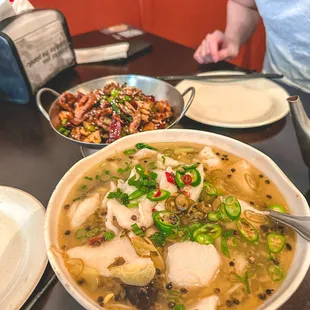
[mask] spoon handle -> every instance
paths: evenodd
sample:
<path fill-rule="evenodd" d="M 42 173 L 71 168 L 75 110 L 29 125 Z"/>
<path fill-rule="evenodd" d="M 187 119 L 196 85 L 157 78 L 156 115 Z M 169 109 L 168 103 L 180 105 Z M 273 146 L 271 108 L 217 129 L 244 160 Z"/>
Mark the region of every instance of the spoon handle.
<path fill-rule="evenodd" d="M 271 219 L 272 219 L 288 226 L 294 229 L 300 235 L 305 239 L 310 242 L 310 217 L 308 216 L 297 216 L 285 214 L 271 210 L 270 211 L 268 215 Z"/>

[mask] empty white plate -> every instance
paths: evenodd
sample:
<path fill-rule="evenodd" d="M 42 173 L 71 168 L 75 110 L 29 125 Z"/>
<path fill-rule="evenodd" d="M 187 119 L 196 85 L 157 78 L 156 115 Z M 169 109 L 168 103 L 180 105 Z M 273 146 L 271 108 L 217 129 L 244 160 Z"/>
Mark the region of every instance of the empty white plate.
<path fill-rule="evenodd" d="M 47 262 L 47 256 L 44 242 L 43 231 L 44 226 L 45 210 L 42 204 L 35 198 L 29 194 L 21 190 L 9 187 L 0 186 L 0 268 L 1 272 L 0 281 L 0 300 L 1 310 L 11 310 L 20 309 L 21 307 L 31 294 L 39 281 L 45 269 Z"/>
<path fill-rule="evenodd" d="M 290 95 L 282 87 L 270 80 L 262 78 L 257 79 L 243 80 L 218 80 L 198 81 L 188 80 L 184 80 L 175 87 L 181 92 L 190 86 L 194 86 L 196 90 L 196 95 L 192 104 L 186 114 L 186 116 L 198 122 L 210 125 L 231 128 L 246 128 L 262 126 L 272 123 L 284 117 L 289 111 L 289 107 L 286 98 Z M 245 74 L 244 73 L 232 71 L 215 71 L 213 72 L 206 72 L 199 75 Z"/>

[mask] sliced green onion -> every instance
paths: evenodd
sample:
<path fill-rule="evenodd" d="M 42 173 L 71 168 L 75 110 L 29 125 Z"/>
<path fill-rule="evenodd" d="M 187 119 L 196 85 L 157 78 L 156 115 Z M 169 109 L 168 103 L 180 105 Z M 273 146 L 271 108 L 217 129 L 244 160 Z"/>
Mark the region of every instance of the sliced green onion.
<path fill-rule="evenodd" d="M 157 150 L 157 149 L 153 147 L 148 145 L 149 144 L 142 143 L 138 143 L 134 146 L 136 146 L 136 148 L 140 150 L 141 149 L 147 148 L 148 149 L 153 150 Z"/>
<path fill-rule="evenodd" d="M 129 200 L 134 200 L 148 193 L 148 189 L 147 188 L 143 188 L 143 187 L 139 189 L 138 189 L 129 195 Z"/>
<path fill-rule="evenodd" d="M 174 310 L 186 310 L 185 306 L 182 304 L 178 304 L 174 306 L 173 309 Z"/>
<path fill-rule="evenodd" d="M 166 237 L 164 233 L 160 232 L 157 232 L 150 236 L 150 238 L 151 240 L 156 247 L 163 247 L 165 245 L 166 241 Z"/>
<path fill-rule="evenodd" d="M 138 165 L 135 165 L 135 169 L 137 173 L 141 175 L 142 174 L 145 172 L 145 168 L 140 164 L 136 164 Z"/>
<path fill-rule="evenodd" d="M 109 241 L 113 239 L 115 236 L 114 232 L 110 231 L 109 232 L 105 232 L 103 236 L 105 239 L 105 240 Z"/>
<path fill-rule="evenodd" d="M 131 224 L 132 230 L 136 235 L 144 237 L 144 233 L 142 229 L 135 223 L 136 224 L 132 224 L 132 226 Z"/>
<path fill-rule="evenodd" d="M 221 240 L 221 250 L 223 254 L 229 258 L 230 258 L 230 253 L 227 243 L 227 239 L 224 237 L 222 237 Z"/>
<path fill-rule="evenodd" d="M 128 155 L 132 155 L 136 153 L 136 150 L 134 149 L 127 149 L 129 150 L 125 150 L 123 153 L 128 156 Z"/>
<path fill-rule="evenodd" d="M 128 208 L 135 208 L 139 206 L 139 202 L 132 202 L 134 203 L 130 203 L 125 206 Z"/>
<path fill-rule="evenodd" d="M 63 119 L 61 123 L 63 124 L 61 125 L 66 125 L 68 120 L 66 118 L 64 119 Z"/>
<path fill-rule="evenodd" d="M 245 273 L 244 281 L 247 291 L 248 294 L 251 294 L 250 284 L 249 281 L 248 272 Z"/>
<path fill-rule="evenodd" d="M 81 197 L 77 197 L 73 199 L 73 202 L 77 201 L 81 199 Z"/>
<path fill-rule="evenodd" d="M 228 277 L 228 281 L 233 282 L 231 283 L 235 283 L 244 282 L 244 278 L 239 275 L 235 272 L 231 272 Z"/>
<path fill-rule="evenodd" d="M 189 147 L 184 147 L 182 148 L 175 148 L 174 153 L 176 154 L 174 155 L 179 155 L 183 153 L 194 153 L 198 151 L 194 149 Z"/>
<path fill-rule="evenodd" d="M 86 176 L 83 178 L 89 181 L 92 181 L 94 179 L 91 177 Z"/>

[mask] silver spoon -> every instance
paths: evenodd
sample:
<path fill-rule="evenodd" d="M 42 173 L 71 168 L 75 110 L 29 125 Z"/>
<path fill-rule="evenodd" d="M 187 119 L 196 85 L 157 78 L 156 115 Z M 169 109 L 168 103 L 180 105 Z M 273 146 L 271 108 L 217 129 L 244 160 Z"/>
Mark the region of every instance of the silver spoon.
<path fill-rule="evenodd" d="M 273 220 L 288 226 L 292 228 L 301 236 L 305 239 L 305 240 L 310 241 L 310 216 L 297 216 L 286 214 L 281 213 L 273 210 L 263 211 L 264 214 Z"/>
<path fill-rule="evenodd" d="M 255 209 L 251 207 L 247 207 L 247 210 L 251 211 L 251 212 L 263 215 L 268 217 L 275 221 L 283 224 L 290 227 L 295 230 L 298 234 L 304 238 L 305 240 L 310 241 L 310 216 L 297 216 L 286 214 L 281 213 L 273 210 L 260 211 Z"/>

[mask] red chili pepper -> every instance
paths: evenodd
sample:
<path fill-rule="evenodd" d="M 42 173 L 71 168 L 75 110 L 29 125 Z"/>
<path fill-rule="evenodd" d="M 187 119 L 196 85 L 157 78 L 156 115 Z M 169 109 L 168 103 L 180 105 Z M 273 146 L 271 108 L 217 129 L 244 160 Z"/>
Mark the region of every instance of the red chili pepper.
<path fill-rule="evenodd" d="M 155 103 L 156 101 L 154 96 L 152 95 L 149 96 L 149 97 L 152 102 Z"/>
<path fill-rule="evenodd" d="M 175 184 L 175 180 L 173 175 L 171 173 L 167 172 L 165 172 L 166 177 L 167 181 L 168 182 L 172 184 Z"/>
<path fill-rule="evenodd" d="M 153 196 L 155 197 L 159 197 L 161 195 L 161 191 L 159 189 L 158 192 Z"/>
<path fill-rule="evenodd" d="M 190 194 L 186 191 L 184 190 L 180 192 L 183 193 L 186 197 L 190 198 Z"/>
<path fill-rule="evenodd" d="M 121 136 L 121 129 L 122 129 L 120 120 L 118 116 L 114 113 L 113 116 L 110 126 L 109 131 L 109 138 L 107 142 L 108 143 L 110 143 L 120 138 Z"/>
<path fill-rule="evenodd" d="M 101 238 L 103 237 L 99 236 L 97 237 L 95 237 L 89 240 L 89 245 L 92 245 L 96 242 L 101 241 Z"/>
<path fill-rule="evenodd" d="M 192 182 L 192 176 L 189 174 L 185 174 L 182 178 L 182 180 L 185 184 L 186 185 L 190 185 Z"/>

